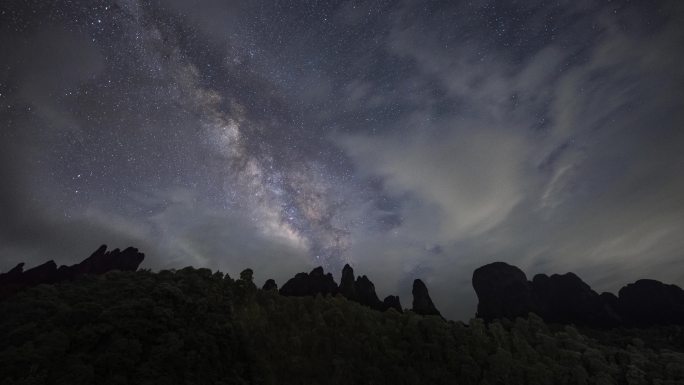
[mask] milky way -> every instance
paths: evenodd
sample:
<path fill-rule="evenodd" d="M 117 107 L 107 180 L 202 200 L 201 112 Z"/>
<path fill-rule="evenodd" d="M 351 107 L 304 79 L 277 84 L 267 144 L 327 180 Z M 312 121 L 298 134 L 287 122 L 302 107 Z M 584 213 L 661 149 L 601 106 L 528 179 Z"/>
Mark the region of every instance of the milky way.
<path fill-rule="evenodd" d="M 0 215 L 0 269 L 55 258 L 59 264 L 77 261 L 104 242 L 114 247 L 136 246 L 147 253 L 146 266 L 156 269 L 196 265 L 236 273 L 251 266 L 261 281 L 272 277 L 278 280 L 320 264 L 337 274 L 347 261 L 375 281 L 380 294 L 399 293 L 406 303 L 411 279 L 424 278 L 443 313 L 467 319 L 475 303 L 469 280 L 473 268 L 498 259 L 517 264 L 530 273 L 576 271 L 597 289 L 612 290 L 643 275 L 674 283 L 683 284 L 684 166 L 683 102 L 684 98 L 682 7 L 678 2 L 491 1 L 453 2 L 240 1 L 123 0 L 117 1 L 21 1 L 3 5 L 0 14 L 0 121 Z"/>

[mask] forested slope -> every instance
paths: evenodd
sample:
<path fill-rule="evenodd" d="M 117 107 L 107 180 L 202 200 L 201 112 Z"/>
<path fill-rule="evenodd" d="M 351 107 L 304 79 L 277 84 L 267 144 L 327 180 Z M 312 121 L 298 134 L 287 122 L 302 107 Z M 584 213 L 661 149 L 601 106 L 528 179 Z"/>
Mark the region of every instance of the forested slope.
<path fill-rule="evenodd" d="M 537 317 L 486 324 L 476 318 L 468 324 L 442 320 L 439 316 L 421 316 L 409 311 L 401 314 L 393 309 L 380 312 L 338 296 L 285 297 L 272 290 L 256 289 L 248 269 L 238 280 L 206 269 L 187 268 L 177 271 L 110 272 L 100 276 L 86 276 L 73 281 L 27 289 L 0 303 L 0 384 L 574 384 L 682 384 L 684 380 L 684 334 L 680 326 L 641 329 L 588 330 L 581 332 L 571 326 L 549 326 Z"/>

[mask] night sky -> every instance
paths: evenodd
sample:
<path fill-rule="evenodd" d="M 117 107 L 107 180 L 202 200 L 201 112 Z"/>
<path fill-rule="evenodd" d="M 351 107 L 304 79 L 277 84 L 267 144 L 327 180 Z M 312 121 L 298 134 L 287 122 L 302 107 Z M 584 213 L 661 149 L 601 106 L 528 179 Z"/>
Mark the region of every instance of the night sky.
<path fill-rule="evenodd" d="M 474 314 L 476 299 L 470 283 L 473 268 L 498 260 L 520 266 L 527 274 L 575 272 L 598 291 L 614 290 L 641 277 L 684 285 L 684 8 L 682 2 L 634 1 L 245 1 L 207 0 L 35 1 L 4 1 L 0 7 L 0 271 L 23 261 L 30 267 L 53 258 L 59 265 L 78 262 L 104 243 L 112 247 L 136 246 L 148 255 L 142 267 L 157 269 L 191 266 L 218 269 L 235 277 L 243 268 L 253 267 L 257 285 L 272 277 L 281 285 L 296 272 L 322 265 L 338 278 L 344 262 L 373 279 L 380 297 L 396 293 L 409 308 L 411 281 L 419 276 L 427 283 L 434 301 L 446 317 L 466 320 Z"/>

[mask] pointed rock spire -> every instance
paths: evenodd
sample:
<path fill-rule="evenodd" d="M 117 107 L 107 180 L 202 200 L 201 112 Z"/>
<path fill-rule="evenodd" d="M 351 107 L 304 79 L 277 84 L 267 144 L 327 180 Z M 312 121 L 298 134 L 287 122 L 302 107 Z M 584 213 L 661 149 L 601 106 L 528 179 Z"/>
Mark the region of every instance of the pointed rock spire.
<path fill-rule="evenodd" d="M 343 269 L 340 283 L 339 288 L 339 292 L 345 297 L 350 300 L 354 300 L 356 298 L 355 285 L 355 278 L 353 269 L 351 268 L 349 264 L 345 264 Z"/>
<path fill-rule="evenodd" d="M 419 279 L 415 279 L 413 283 L 412 293 L 413 295 L 413 312 L 422 315 L 436 315 L 441 316 L 440 312 L 436 308 L 431 299 L 427 288 L 423 282 Z"/>
<path fill-rule="evenodd" d="M 376 294 L 374 284 L 365 276 L 358 277 L 355 283 L 355 293 L 356 297 L 355 300 L 361 304 L 372 308 L 376 310 L 383 310 L 382 302 L 379 299 Z"/>

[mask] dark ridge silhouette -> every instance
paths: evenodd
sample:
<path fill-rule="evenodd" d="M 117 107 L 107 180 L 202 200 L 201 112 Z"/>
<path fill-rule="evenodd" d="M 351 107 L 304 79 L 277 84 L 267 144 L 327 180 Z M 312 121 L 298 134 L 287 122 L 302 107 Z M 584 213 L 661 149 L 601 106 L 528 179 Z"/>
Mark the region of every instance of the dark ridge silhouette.
<path fill-rule="evenodd" d="M 269 291 L 269 290 L 276 291 L 278 290 L 278 287 L 276 283 L 273 279 L 268 279 L 264 284 L 262 288 L 262 290 Z"/>
<path fill-rule="evenodd" d="M 413 312 L 379 312 L 339 296 L 285 297 L 272 290 L 259 290 L 253 283 L 254 271 L 243 269 L 238 279 L 204 268 L 188 268 L 107 275 L 106 279 L 79 279 L 70 284 L 30 290 L 0 301 L 0 370 L 1 384 L 188 384 L 373 384 L 434 385 L 533 384 L 681 384 L 684 377 L 684 327 L 662 326 L 646 329 L 624 328 L 605 330 L 550 326 L 533 313 L 525 320 L 486 323 L 476 317 L 467 323 L 442 321 L 436 316 L 425 317 Z M 427 291 L 421 281 L 416 281 L 416 298 L 428 299 Z M 654 285 L 655 293 L 672 290 Z"/>
<path fill-rule="evenodd" d="M 324 295 L 329 294 L 334 295 L 338 293 L 350 300 L 379 311 L 383 311 L 393 308 L 400 312 L 403 312 L 398 296 L 387 296 L 383 302 L 377 296 L 374 285 L 367 276 L 363 275 L 355 278 L 353 269 L 347 263 L 342 270 L 341 282 L 338 287 L 330 273 L 324 274 L 323 267 L 317 267 L 310 273 L 299 273 L 285 283 L 278 293 L 284 296 L 314 296 L 318 294 Z"/>
<path fill-rule="evenodd" d="M 311 271 L 309 274 L 301 272 L 295 275 L 295 277 L 287 281 L 280 290 L 280 294 L 286 296 L 314 296 L 318 294 L 326 295 L 327 294 L 335 295 L 338 291 L 338 286 L 334 280 L 331 273 L 324 274 L 323 268 L 319 266 Z"/>
<path fill-rule="evenodd" d="M 423 315 L 436 315 L 441 317 L 440 312 L 436 308 L 431 299 L 427 288 L 423 282 L 419 279 L 415 279 L 413 283 L 412 293 L 413 297 L 413 304 L 412 311 L 418 314 Z"/>
<path fill-rule="evenodd" d="M 684 290 L 674 285 L 667 285 L 655 280 L 640 280 L 621 289 L 618 296 L 607 292 L 600 295 L 573 273 L 547 275 L 543 274 L 536 275 L 531 282 L 519 268 L 502 262 L 495 262 L 476 269 L 473 274 L 472 283 L 478 298 L 477 316 L 488 322 L 500 318 L 513 319 L 534 312 L 547 322 L 565 324 L 574 324 L 593 327 L 606 328 L 621 326 L 638 326 L 642 327 L 654 325 L 684 324 Z"/>
<path fill-rule="evenodd" d="M 130 247 L 123 250 L 115 249 L 107 252 L 107 245 L 102 245 L 92 254 L 80 263 L 69 266 L 62 265 L 58 268 L 55 262 L 52 260 L 23 272 L 24 263 L 20 263 L 8 272 L 0 275 L 0 299 L 5 298 L 25 288 L 43 284 L 50 284 L 73 279 L 85 275 L 99 275 L 113 270 L 128 271 L 135 271 L 144 259 L 144 254 L 139 252 L 136 248 Z"/>
<path fill-rule="evenodd" d="M 606 304 L 600 295 L 573 273 L 567 273 L 562 275 L 554 274 L 549 277 L 543 274 L 539 274 L 534 277 L 532 283 L 532 293 L 536 302 L 536 312 L 549 322 L 567 324 L 573 323 L 583 325 L 602 327 L 618 326 L 622 319 Z"/>
<path fill-rule="evenodd" d="M 60 271 L 65 275 L 65 279 L 67 278 L 66 267 L 64 269 L 58 270 L 56 263 L 51 260 L 47 262 L 23 272 L 19 278 L 19 280 L 27 286 L 34 286 L 43 283 L 50 284 L 62 280 L 57 276 Z"/>

